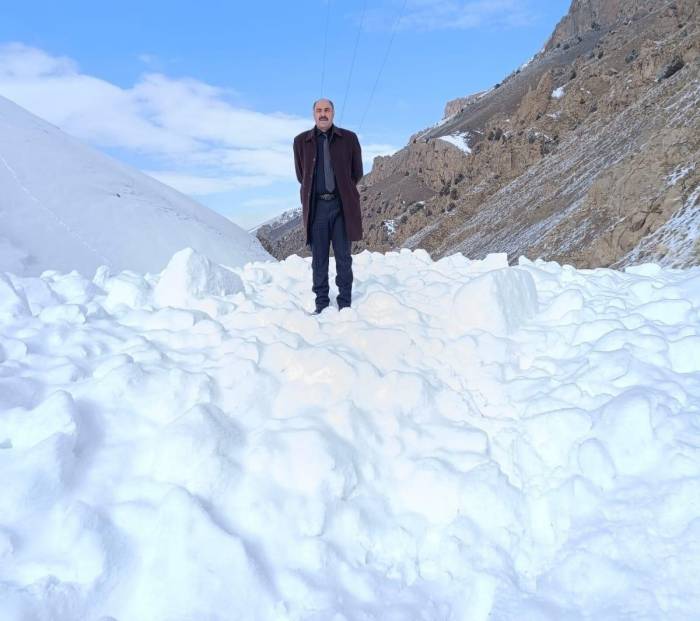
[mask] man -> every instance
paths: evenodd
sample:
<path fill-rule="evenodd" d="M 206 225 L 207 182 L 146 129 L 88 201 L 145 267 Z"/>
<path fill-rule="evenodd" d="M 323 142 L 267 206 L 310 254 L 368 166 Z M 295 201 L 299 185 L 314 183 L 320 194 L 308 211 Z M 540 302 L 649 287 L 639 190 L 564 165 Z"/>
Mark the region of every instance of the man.
<path fill-rule="evenodd" d="M 339 291 L 337 302 L 339 310 L 351 306 L 353 273 L 352 269 L 351 242 L 362 239 L 362 224 L 359 195 L 356 185 L 363 175 L 361 148 L 356 134 L 351 131 L 337 127 L 333 124 L 334 112 L 333 102 L 326 98 L 315 101 L 312 108 L 315 127 L 296 136 L 293 147 L 297 179 L 301 183 L 300 193 L 307 246 L 311 246 L 312 253 L 313 291 L 315 295 L 315 313 L 319 314 L 330 305 L 328 280 L 329 250 L 332 243 L 336 264 L 336 283 Z"/>

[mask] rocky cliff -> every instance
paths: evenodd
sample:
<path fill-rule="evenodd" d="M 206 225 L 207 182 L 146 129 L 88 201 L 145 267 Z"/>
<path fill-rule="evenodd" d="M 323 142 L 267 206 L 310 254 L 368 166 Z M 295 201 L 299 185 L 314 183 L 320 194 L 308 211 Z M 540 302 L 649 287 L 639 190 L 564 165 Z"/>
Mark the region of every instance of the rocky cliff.
<path fill-rule="evenodd" d="M 402 247 L 425 248 L 435 258 L 459 251 L 475 259 L 491 252 L 507 252 L 512 260 L 522 255 L 571 263 L 579 267 L 625 265 L 649 260 L 680 267 L 700 263 L 700 105 L 700 11 L 696 0 L 575 0 L 539 54 L 488 91 L 448 102 L 442 121 L 412 136 L 408 145 L 390 157 L 376 158 L 371 173 L 360 182 L 366 236 L 352 248 L 385 251 Z M 300 225 L 259 236 L 264 245 L 278 258 L 305 251 Z"/>

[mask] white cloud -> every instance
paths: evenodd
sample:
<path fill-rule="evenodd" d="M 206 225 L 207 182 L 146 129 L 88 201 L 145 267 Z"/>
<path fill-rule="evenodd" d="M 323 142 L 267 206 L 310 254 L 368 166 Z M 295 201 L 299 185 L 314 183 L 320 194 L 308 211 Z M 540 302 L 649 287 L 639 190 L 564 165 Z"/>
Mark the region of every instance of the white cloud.
<path fill-rule="evenodd" d="M 299 201 L 287 195 L 283 197 L 266 197 L 247 200 L 238 205 L 240 214 L 233 220 L 237 223 L 243 222 L 243 224 L 238 224 L 249 230 L 257 227 L 284 212 L 299 208 L 300 206 Z"/>
<path fill-rule="evenodd" d="M 294 135 L 310 127 L 311 120 L 280 113 L 266 114 L 232 105 L 227 99 L 233 92 L 192 79 L 173 79 L 159 73 L 146 73 L 131 88 L 123 88 L 101 79 L 81 73 L 76 63 L 68 58 L 52 56 L 41 50 L 15 43 L 0 46 L 0 93 L 71 134 L 92 144 L 140 153 L 152 160 L 150 174 L 186 193 L 204 195 L 246 187 L 269 185 L 281 180 L 294 180 L 294 172 L 291 145 Z"/>
<path fill-rule="evenodd" d="M 19 43 L 9 43 L 0 47 L 0 76 L 14 76 L 19 78 L 49 76 L 66 75 L 77 72 L 77 67 L 73 60 L 66 57 L 53 57 L 38 49 L 29 47 Z"/>
<path fill-rule="evenodd" d="M 148 65 L 152 65 L 157 64 L 158 60 L 156 56 L 148 53 L 141 53 L 137 57 L 143 64 Z"/>
<path fill-rule="evenodd" d="M 532 22 L 533 12 L 527 0 L 407 0 L 405 9 L 397 27 L 401 30 L 425 31 L 451 29 L 468 29 L 488 26 L 507 27 L 522 26 Z M 378 9 L 370 12 L 367 21 L 373 29 L 382 29 L 393 28 L 399 15 L 402 2 L 397 0 L 392 10 Z"/>
<path fill-rule="evenodd" d="M 194 175 L 176 171 L 152 170 L 146 170 L 142 172 L 185 194 L 193 196 L 205 196 L 254 187 L 263 187 L 271 184 L 269 177 L 257 175 L 218 177 L 211 177 L 203 175 Z"/>
<path fill-rule="evenodd" d="M 278 112 L 267 114 L 232 104 L 241 94 L 188 78 L 174 79 L 151 68 L 167 64 L 149 54 L 142 54 L 139 60 L 151 69 L 128 88 L 82 72 L 71 58 L 53 56 L 41 50 L 17 43 L 0 46 L 0 93 L 79 139 L 99 147 L 116 149 L 137 159 L 147 174 L 231 217 L 236 223 L 249 228 L 299 204 L 291 145 L 294 135 L 312 127 L 312 117 L 302 118 Z M 380 143 L 362 144 L 364 169 L 369 172 L 374 156 L 395 153 L 396 146 Z"/>

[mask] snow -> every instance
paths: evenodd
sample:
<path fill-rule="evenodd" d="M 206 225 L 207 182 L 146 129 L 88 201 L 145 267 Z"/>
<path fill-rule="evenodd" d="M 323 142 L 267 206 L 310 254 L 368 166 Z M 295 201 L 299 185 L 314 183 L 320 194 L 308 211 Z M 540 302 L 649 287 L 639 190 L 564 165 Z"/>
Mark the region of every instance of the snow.
<path fill-rule="evenodd" d="M 150 177 L 86 146 L 4 98 L 0 97 L 0 208 L 3 217 L 0 232 L 0 270 L 27 276 L 39 276 L 44 270 L 77 271 L 92 274 L 103 264 L 114 270 L 161 271 L 175 252 L 185 247 L 192 247 L 218 263 L 236 267 L 252 260 L 271 259 L 256 239 L 226 218 Z"/>
<path fill-rule="evenodd" d="M 395 233 L 396 229 L 396 222 L 394 219 L 390 219 L 388 220 L 387 220 L 382 223 L 388 235 L 392 235 Z"/>
<path fill-rule="evenodd" d="M 436 123 L 414 135 L 414 140 L 422 140 L 429 133 L 441 127 L 455 119 L 461 112 L 461 110 L 447 116 L 445 116 Z M 460 99 L 462 102 L 462 108 L 466 107 L 481 99 L 495 89 L 492 88 L 472 94 Z"/>
<path fill-rule="evenodd" d="M 0 275 L 0 619 L 68 621 L 281 620 L 691 619 L 698 615 L 700 559 L 700 269 L 674 270 L 648 264 L 624 270 L 581 270 L 540 261 L 508 266 L 505 254 L 474 261 L 457 254 L 433 262 L 424 250 L 354 255 L 354 308 L 312 316 L 311 260 L 293 256 L 281 262 L 251 262 L 231 270 L 188 248 L 174 255 L 160 274 L 99 268 L 92 279 L 78 272 L 47 271 L 37 277 Z"/>
<path fill-rule="evenodd" d="M 668 220 L 652 233 L 641 239 L 639 243 L 621 260 L 630 263 L 638 262 L 642 256 L 659 256 L 658 260 L 659 264 L 669 267 L 683 267 L 694 264 L 697 259 L 700 248 L 700 222 L 697 217 L 700 195 L 700 184 L 691 191 L 681 208 L 676 211 Z M 672 177 L 668 176 L 667 183 L 672 183 Z"/>
<path fill-rule="evenodd" d="M 281 226 L 301 216 L 302 214 L 302 210 L 300 206 L 283 212 L 282 213 L 259 224 L 248 230 L 249 233 L 254 235 L 259 229 L 266 225 L 274 227 Z"/>
<path fill-rule="evenodd" d="M 415 140 L 419 140 L 423 139 L 425 135 L 438 128 L 444 125 L 454 119 L 460 112 L 456 112 L 439 120 L 438 122 L 419 132 L 415 136 Z"/>
<path fill-rule="evenodd" d="M 440 135 L 439 139 L 447 142 L 455 146 L 462 151 L 469 154 L 472 152 L 469 146 L 468 141 L 468 135 L 465 133 L 456 133 L 451 135 L 441 136 Z"/>
<path fill-rule="evenodd" d="M 563 87 L 559 87 L 552 91 L 551 97 L 555 99 L 560 99 L 564 94 L 564 89 Z"/>
<path fill-rule="evenodd" d="M 521 71 L 523 70 L 531 64 L 535 58 L 535 55 L 534 55 L 529 58 L 529 59 L 519 66 L 519 70 Z"/>
<path fill-rule="evenodd" d="M 695 170 L 695 164 L 694 162 L 684 166 L 679 164 L 666 178 L 667 184 L 669 186 L 674 186 L 679 181 Z"/>

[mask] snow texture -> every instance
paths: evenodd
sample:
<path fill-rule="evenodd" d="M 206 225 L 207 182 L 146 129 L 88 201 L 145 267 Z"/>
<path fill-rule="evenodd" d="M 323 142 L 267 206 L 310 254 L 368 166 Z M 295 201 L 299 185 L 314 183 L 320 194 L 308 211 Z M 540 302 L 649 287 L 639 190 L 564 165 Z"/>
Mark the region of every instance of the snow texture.
<path fill-rule="evenodd" d="M 28 276 L 39 276 L 44 270 L 77 271 L 92 275 L 101 264 L 118 271 L 129 269 L 140 272 L 160 272 L 175 252 L 185 247 L 192 247 L 218 263 L 239 267 L 248 261 L 270 259 L 258 240 L 224 217 L 150 177 L 84 145 L 8 100 L 0 97 L 0 214 L 0 270 Z"/>
<path fill-rule="evenodd" d="M 625 256 L 622 260 L 630 263 L 637 262 L 644 253 L 657 251 L 662 248 L 664 255 L 659 261 L 661 265 L 669 267 L 680 267 L 696 261 L 700 253 L 700 220 L 698 216 L 700 193 L 700 184 L 694 188 L 681 208 L 677 211 L 663 224 L 651 234 L 641 239 L 637 246 Z M 673 183 L 672 176 L 668 182 Z"/>
<path fill-rule="evenodd" d="M 666 180 L 668 186 L 674 186 L 679 181 L 686 177 L 687 175 L 695 170 L 695 162 L 684 166 L 679 165 L 667 176 Z"/>
<path fill-rule="evenodd" d="M 552 91 L 551 97 L 555 99 L 560 99 L 564 94 L 564 89 L 563 87 L 559 87 Z"/>
<path fill-rule="evenodd" d="M 299 207 L 287 210 L 280 214 L 263 222 L 248 230 L 249 234 L 254 234 L 261 228 L 266 225 L 274 227 L 272 228 L 281 226 L 301 216 L 303 208 Z"/>
<path fill-rule="evenodd" d="M 700 320 L 700 270 L 665 270 L 653 264 L 617 270 L 580 270 L 540 261 L 508 266 L 504 254 L 473 262 L 458 254 L 433 262 L 423 250 L 356 254 L 353 308 L 311 316 L 311 260 L 293 256 L 281 262 L 254 262 L 229 270 L 188 249 L 177 253 L 160 275 L 99 268 L 92 281 L 77 272 L 48 271 L 35 278 L 0 273 L 0 616 L 5 621 L 365 620 L 694 619 L 700 609 Z"/>
<path fill-rule="evenodd" d="M 535 58 L 535 55 L 533 55 L 526 61 L 522 64 L 520 65 L 518 69 L 521 71 L 523 70 L 531 64 Z"/>
<path fill-rule="evenodd" d="M 455 146 L 462 151 L 468 154 L 472 153 L 468 143 L 468 136 L 464 133 L 457 133 L 449 135 L 439 137 L 440 140 L 443 140 Z"/>

